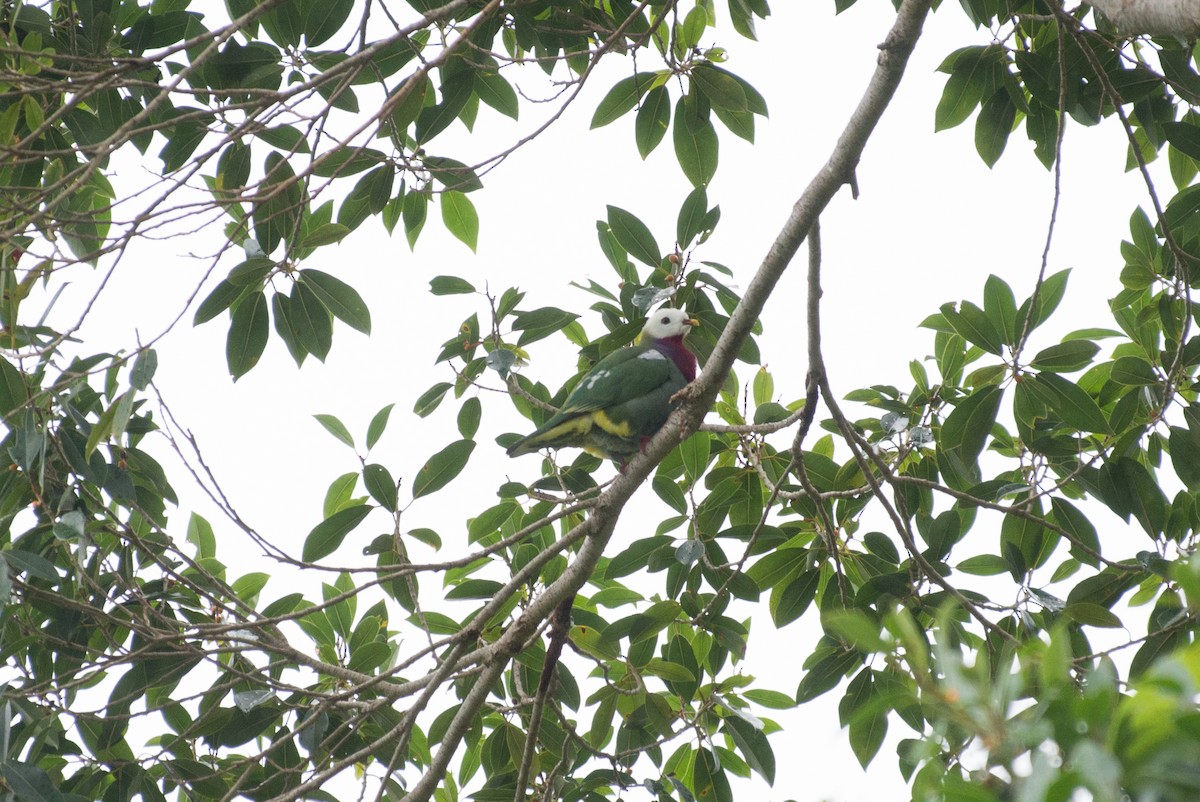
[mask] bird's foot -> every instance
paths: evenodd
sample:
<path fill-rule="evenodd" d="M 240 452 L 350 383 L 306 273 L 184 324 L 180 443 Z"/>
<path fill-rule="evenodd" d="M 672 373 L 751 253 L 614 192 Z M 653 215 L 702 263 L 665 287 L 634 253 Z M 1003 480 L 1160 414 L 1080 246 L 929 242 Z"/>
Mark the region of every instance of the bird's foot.
<path fill-rule="evenodd" d="M 692 400 L 697 397 L 694 387 L 694 383 L 689 383 L 670 397 L 669 402 L 672 405 L 685 403 Z"/>

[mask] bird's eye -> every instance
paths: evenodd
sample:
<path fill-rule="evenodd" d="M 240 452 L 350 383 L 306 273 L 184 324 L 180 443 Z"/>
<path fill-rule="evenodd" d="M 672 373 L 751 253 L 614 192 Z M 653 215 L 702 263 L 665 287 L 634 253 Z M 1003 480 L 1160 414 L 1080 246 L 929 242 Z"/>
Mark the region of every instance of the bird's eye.
<path fill-rule="evenodd" d="M 670 316 L 665 316 L 661 319 L 661 323 L 665 325 L 670 323 Z"/>

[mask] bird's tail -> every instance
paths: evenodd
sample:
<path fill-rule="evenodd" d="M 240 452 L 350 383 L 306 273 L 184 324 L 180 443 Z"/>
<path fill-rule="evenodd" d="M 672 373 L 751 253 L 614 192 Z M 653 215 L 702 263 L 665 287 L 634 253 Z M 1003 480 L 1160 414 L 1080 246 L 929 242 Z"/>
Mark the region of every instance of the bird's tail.
<path fill-rule="evenodd" d="M 545 447 L 556 448 L 564 446 L 581 444 L 581 438 L 585 437 L 593 425 L 591 418 L 588 414 L 563 420 L 551 420 L 535 431 L 512 444 L 507 450 L 508 456 L 515 457 L 534 452 Z"/>
<path fill-rule="evenodd" d="M 538 431 L 522 438 L 507 448 L 506 452 L 509 457 L 516 457 L 536 451 L 539 446 L 534 442 L 538 435 Z"/>

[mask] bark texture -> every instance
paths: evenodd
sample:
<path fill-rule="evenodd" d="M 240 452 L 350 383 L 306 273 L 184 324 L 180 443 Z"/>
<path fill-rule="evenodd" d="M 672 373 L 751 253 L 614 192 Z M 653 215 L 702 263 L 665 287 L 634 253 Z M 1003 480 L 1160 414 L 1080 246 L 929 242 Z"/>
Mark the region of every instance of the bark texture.
<path fill-rule="evenodd" d="M 1200 0 L 1088 0 L 1090 5 L 1101 12 L 1124 34 L 1174 35 L 1190 39 L 1200 34 Z"/>

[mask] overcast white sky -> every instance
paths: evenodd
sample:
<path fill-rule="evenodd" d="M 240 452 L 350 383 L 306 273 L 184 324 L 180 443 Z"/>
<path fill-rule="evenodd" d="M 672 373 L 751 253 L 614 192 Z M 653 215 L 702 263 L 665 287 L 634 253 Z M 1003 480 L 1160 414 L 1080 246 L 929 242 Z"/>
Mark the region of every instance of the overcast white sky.
<path fill-rule="evenodd" d="M 674 161 L 669 139 L 644 163 L 633 144 L 633 115 L 592 133 L 586 129 L 598 99 L 629 66 L 614 59 L 555 127 L 484 178 L 485 190 L 472 195 L 482 220 L 478 255 L 443 231 L 434 209 L 415 252 L 371 222 L 336 249 L 322 249 L 307 265 L 333 273 L 360 289 L 370 306 L 375 328 L 370 339 L 339 324 L 326 365 L 311 359 L 298 371 L 281 343 L 273 339 L 259 367 L 232 385 L 224 363 L 225 317 L 194 330 L 188 317 L 161 344 L 157 384 L 176 417 L 194 432 L 210 465 L 241 514 L 273 542 L 298 554 L 305 534 L 319 521 L 326 486 L 335 476 L 358 468 L 356 457 L 313 422 L 313 413 L 336 413 L 360 440 L 371 414 L 395 401 L 391 426 L 369 461 L 384 463 L 407 486 L 426 457 L 453 439 L 457 404 L 450 399 L 427 421 L 410 414 L 414 399 L 434 382 L 453 378 L 433 363 L 441 344 L 468 314 L 487 308 L 478 296 L 433 297 L 426 294 L 430 277 L 454 273 L 497 292 L 515 284 L 527 292 L 525 307 L 555 305 L 585 313 L 592 297 L 567 285 L 591 275 L 611 285 L 611 271 L 596 244 L 594 224 L 609 203 L 639 214 L 663 244 L 672 239 L 678 207 L 690 189 Z M 822 220 L 825 261 L 825 344 L 834 387 L 842 393 L 877 382 L 911 386 L 907 364 L 930 353 L 933 336 L 916 325 L 946 300 L 979 299 L 988 273 L 1005 276 L 1020 299 L 1029 292 L 1039 268 L 1054 185 L 1019 129 L 995 170 L 988 170 L 974 152 L 971 124 L 935 136 L 932 118 L 945 78 L 933 70 L 949 51 L 964 45 L 990 42 L 990 33 L 973 31 L 956 4 L 947 2 L 930 20 L 898 95 L 869 146 L 858 172 L 860 200 L 843 190 Z M 722 134 L 720 166 L 708 198 L 722 207 L 721 225 L 695 257 L 724 263 L 744 286 L 806 183 L 824 161 L 874 67 L 877 46 L 892 22 L 889 2 L 865 0 L 838 18 L 831 2 L 776 2 L 773 17 L 759 25 L 759 44 L 723 30 L 711 40 L 729 50 L 728 68 L 750 81 L 768 100 L 770 120 L 758 119 L 756 145 Z M 1124 174 L 1125 147 L 1115 122 L 1095 129 L 1068 128 L 1062 205 L 1049 269 L 1075 268 L 1068 297 L 1034 350 L 1083 325 L 1106 325 L 1105 299 L 1115 292 L 1126 220 L 1145 193 L 1137 176 Z M 837 691 L 786 716 L 765 711 L 788 731 L 771 739 L 780 765 L 774 790 L 742 791 L 756 798 L 847 801 L 907 797 L 893 754 L 896 738 L 910 736 L 898 721 L 869 773 L 861 771 L 836 720 Z M 134 327 L 147 339 L 178 313 L 206 266 L 187 253 L 212 248 L 215 229 L 205 245 L 175 240 L 130 256 L 106 289 L 81 333 L 91 350 L 130 348 Z M 539 464 L 533 457 L 510 462 L 491 438 L 528 427 L 503 399 L 487 395 L 474 461 L 454 484 L 411 508 L 403 527 L 433 526 L 453 550 L 463 541 L 465 511 L 488 507 L 503 476 L 531 481 Z M 760 345 L 784 403 L 803 394 L 803 266 L 795 265 L 766 311 Z M 754 627 L 747 669 L 767 686 L 792 694 L 819 633 L 815 623 L 799 622 L 776 635 L 764 606 Z M 499 150 L 532 127 L 537 108 L 526 105 L 518 124 L 484 108 L 474 134 L 438 151 L 468 162 Z M 187 510 L 198 509 L 215 524 L 233 577 L 251 569 L 253 547 L 169 466 L 184 503 L 174 520 L 181 538 Z M 538 344 L 526 372 L 552 387 L 561 384 L 575 369 L 570 350 Z M 613 545 L 644 536 L 663 515 L 648 488 L 641 493 L 646 515 L 626 515 Z M 337 556 L 348 561 L 389 523 L 376 512 Z M 81 279 L 61 301 L 63 318 L 88 297 Z M 263 598 L 273 599 L 288 590 L 281 579 L 268 585 Z M 584 315 L 588 332 L 599 332 L 599 321 Z M 641 69 L 657 67 L 644 55 Z"/>

